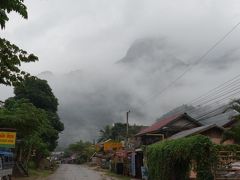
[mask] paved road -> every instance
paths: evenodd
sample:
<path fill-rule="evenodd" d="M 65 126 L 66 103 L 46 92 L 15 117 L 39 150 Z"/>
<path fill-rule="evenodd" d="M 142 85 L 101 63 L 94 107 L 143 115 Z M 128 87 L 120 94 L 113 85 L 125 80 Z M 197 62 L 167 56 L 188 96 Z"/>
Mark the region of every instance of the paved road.
<path fill-rule="evenodd" d="M 77 165 L 62 164 L 57 170 L 54 174 L 48 177 L 47 180 L 108 180 L 108 178 L 102 176 L 99 172 L 95 171 L 83 166 Z"/>

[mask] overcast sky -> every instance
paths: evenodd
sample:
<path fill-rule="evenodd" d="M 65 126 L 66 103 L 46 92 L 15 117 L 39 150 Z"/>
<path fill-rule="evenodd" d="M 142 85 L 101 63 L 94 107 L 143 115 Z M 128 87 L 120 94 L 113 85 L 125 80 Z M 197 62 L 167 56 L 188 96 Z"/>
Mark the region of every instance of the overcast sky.
<path fill-rule="evenodd" d="M 160 68 L 166 69 L 165 65 L 173 66 L 172 62 L 182 61 L 186 64 L 193 63 L 217 41 L 240 21 L 240 0 L 234 0 L 96 0 L 25 0 L 29 14 L 29 19 L 25 20 L 16 14 L 12 13 L 5 30 L 1 31 L 1 35 L 30 53 L 33 53 L 39 57 L 39 62 L 24 65 L 24 69 L 34 74 L 38 74 L 44 71 L 52 71 L 56 76 L 47 78 L 56 95 L 59 99 L 60 105 L 59 112 L 66 126 L 62 139 L 63 140 L 70 136 L 69 141 L 77 140 L 81 138 L 90 139 L 96 136 L 96 128 L 118 121 L 122 122 L 129 107 L 136 109 L 135 116 L 131 112 L 131 122 L 148 125 L 153 122 L 162 114 L 180 105 L 188 102 L 192 99 L 239 74 L 240 61 L 239 56 L 240 28 L 236 29 L 230 36 L 205 58 L 203 62 L 196 66 L 189 72 L 173 87 L 160 96 L 149 99 L 176 78 L 183 69 L 178 67 L 171 72 L 171 69 L 161 75 L 161 71 L 153 71 L 159 65 L 144 63 L 143 67 L 122 69 L 117 65 L 111 66 L 124 57 L 131 46 L 138 39 L 146 38 L 158 39 L 155 45 L 164 47 L 156 50 L 160 63 L 170 60 L 168 64 L 160 64 Z M 9 97 L 11 88 L 0 88 L 1 94 L 0 100 Z M 78 73 L 67 74 L 72 71 L 76 71 Z M 149 67 L 148 72 L 143 72 Z M 141 107 L 140 103 L 146 104 Z M 140 50 L 136 51 L 141 54 Z"/>
<path fill-rule="evenodd" d="M 187 60 L 191 58 L 191 55 L 197 56 L 197 53 L 201 53 L 237 23 L 240 19 L 240 0 L 234 0 L 162 0 L 67 0 L 25 0 L 29 13 L 29 19 L 25 20 L 16 14 L 12 13 L 10 20 L 7 24 L 6 29 L 1 34 L 24 49 L 34 53 L 39 56 L 40 62 L 24 66 L 29 72 L 37 73 L 47 70 L 55 72 L 65 72 L 77 69 L 91 68 L 113 63 L 124 56 L 131 43 L 136 39 L 146 36 L 160 36 L 168 38 L 168 41 L 172 41 L 174 46 L 178 48 L 182 57 Z M 236 30 L 230 38 L 225 44 L 239 42 L 240 31 Z"/>

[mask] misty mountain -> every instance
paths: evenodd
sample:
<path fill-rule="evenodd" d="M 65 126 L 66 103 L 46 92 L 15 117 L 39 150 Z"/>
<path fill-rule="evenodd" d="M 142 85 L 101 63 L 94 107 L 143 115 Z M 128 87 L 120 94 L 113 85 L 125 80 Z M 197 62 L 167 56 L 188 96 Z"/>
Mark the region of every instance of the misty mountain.
<path fill-rule="evenodd" d="M 140 105 L 144 103 L 144 99 L 150 95 L 155 89 L 159 89 L 166 84 L 168 79 L 174 78 L 176 72 L 177 72 L 186 66 L 186 64 L 170 53 L 166 44 L 162 39 L 146 38 L 144 39 L 136 40 L 128 49 L 125 57 L 121 59 L 118 63 L 111 65 L 102 71 L 98 69 L 97 71 L 93 70 L 76 70 L 60 75 L 52 73 L 48 71 L 39 74 L 38 77 L 48 80 L 55 94 L 59 100 L 59 113 L 66 128 L 61 137 L 60 144 L 68 144 L 81 138 L 90 140 L 96 137 L 99 130 L 106 125 L 116 122 L 125 122 L 125 112 L 130 109 L 135 112 L 130 114 L 131 123 L 140 123 L 151 118 L 143 112 Z"/>
<path fill-rule="evenodd" d="M 142 38 L 144 39 L 139 39 L 137 40 L 131 45 L 126 54 L 122 59 L 117 62 L 119 64 L 131 67 L 132 68 L 141 68 L 142 70 L 157 71 L 167 72 L 173 69 L 180 68 L 184 68 L 188 65 L 174 55 L 170 50 L 170 49 L 164 39 L 158 38 Z"/>
<path fill-rule="evenodd" d="M 67 73 L 64 75 L 71 77 L 69 78 L 74 77 L 80 77 L 83 73 L 83 71 L 79 69 L 75 70 L 74 70 Z"/>
<path fill-rule="evenodd" d="M 43 79 L 48 79 L 54 76 L 53 72 L 49 71 L 44 71 L 40 73 L 36 76 Z"/>

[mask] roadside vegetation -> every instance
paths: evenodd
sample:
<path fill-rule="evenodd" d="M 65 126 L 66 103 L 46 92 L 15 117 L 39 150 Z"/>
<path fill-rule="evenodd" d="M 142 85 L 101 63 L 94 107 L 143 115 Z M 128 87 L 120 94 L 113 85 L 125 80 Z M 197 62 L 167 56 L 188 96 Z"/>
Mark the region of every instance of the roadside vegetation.
<path fill-rule="evenodd" d="M 29 172 L 29 177 L 13 177 L 12 180 L 33 180 L 40 179 L 44 179 L 46 178 L 54 172 L 55 171 L 49 170 L 41 170 L 37 169 L 39 170 L 34 169 L 30 169 Z"/>
<path fill-rule="evenodd" d="M 47 81 L 39 79 L 33 76 L 21 69 L 21 65 L 24 63 L 34 62 L 38 61 L 38 57 L 21 49 L 16 45 L 5 39 L 0 37 L 0 85 L 14 86 L 14 92 L 15 96 L 8 99 L 2 104 L 4 104 L 0 109 L 0 128 L 8 128 L 15 129 L 17 133 L 17 142 L 15 151 L 16 155 L 16 160 L 26 165 L 30 162 L 34 162 L 37 168 L 42 159 L 47 157 L 51 151 L 55 149 L 57 145 L 58 135 L 65 128 L 61 122 L 57 113 L 58 105 L 58 101 L 47 82 Z M 24 4 L 24 0 L 5 0 L 0 2 L 0 26 L 2 30 L 6 27 L 6 24 L 9 19 L 9 14 L 13 12 L 17 13 L 27 20 L 28 14 L 26 5 Z"/>
<path fill-rule="evenodd" d="M 114 123 L 114 125 L 107 125 L 102 129 L 100 131 L 100 135 L 98 139 L 98 142 L 105 141 L 109 139 L 120 141 L 125 140 L 126 138 L 126 131 L 127 127 L 126 123 Z M 137 134 L 143 127 L 144 126 L 134 125 L 129 125 L 129 129 L 128 136 L 131 137 Z"/>
<path fill-rule="evenodd" d="M 196 180 L 214 180 L 214 168 L 215 170 L 219 160 L 218 155 L 220 151 L 225 151 L 237 152 L 240 150 L 240 146 L 237 144 L 229 145 L 213 144 L 208 137 L 200 135 L 190 137 L 177 139 L 178 140 L 168 140 L 164 141 L 148 146 L 146 150 L 146 153 L 150 179 L 162 179 L 160 180 L 176 179 L 176 177 L 181 180 L 189 179 L 189 176 L 192 169 L 197 173 Z"/>
<path fill-rule="evenodd" d="M 57 108 L 58 104 L 57 99 L 52 92 L 50 87 L 45 80 L 41 80 L 37 78 L 33 77 L 28 77 L 22 82 L 15 86 L 14 90 L 15 96 L 10 98 L 6 100 L 4 106 L 0 110 L 0 127 L 16 129 L 17 133 L 17 140 L 16 149 L 17 161 L 27 164 L 30 160 L 36 163 L 36 168 L 42 159 L 47 157 L 51 151 L 55 149 L 57 145 L 58 135 L 62 130 L 63 132 L 64 127 L 59 118 L 57 112 Z"/>
<path fill-rule="evenodd" d="M 198 135 L 192 137 L 186 138 L 182 138 L 177 140 L 173 140 L 165 141 L 151 145 L 151 146 L 147 147 L 147 153 L 148 161 L 149 175 L 150 179 L 160 179 L 165 180 L 174 179 L 177 177 L 182 180 L 188 179 L 190 173 L 191 167 L 194 167 L 197 173 L 197 180 L 213 180 L 212 168 L 216 165 L 217 159 L 216 152 L 213 144 L 208 137 Z"/>

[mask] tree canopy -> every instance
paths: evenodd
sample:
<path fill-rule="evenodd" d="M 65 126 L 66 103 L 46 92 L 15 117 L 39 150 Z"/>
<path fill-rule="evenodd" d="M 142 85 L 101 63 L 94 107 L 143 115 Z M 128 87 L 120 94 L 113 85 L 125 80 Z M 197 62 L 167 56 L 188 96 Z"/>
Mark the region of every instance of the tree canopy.
<path fill-rule="evenodd" d="M 31 54 L 29 54 L 15 45 L 10 43 L 10 42 L 5 39 L 0 38 L 0 84 L 8 85 L 12 85 L 23 80 L 25 76 L 30 76 L 29 74 L 19 68 L 23 62 L 34 62 L 38 60 L 38 59 L 35 55 Z"/>
<path fill-rule="evenodd" d="M 7 40 L 3 38 L 0 38 L 0 84 L 9 85 L 13 85 L 18 82 L 22 81 L 26 76 L 30 76 L 29 74 L 24 71 L 20 69 L 21 64 L 23 63 L 34 62 L 38 60 L 38 59 L 35 55 L 31 54 L 29 54 L 25 51 L 21 49 L 17 46 L 11 43 Z M 26 19 L 28 16 L 27 12 L 27 8 L 24 4 L 24 0 L 0 0 L 0 23 L 1 29 L 5 28 L 6 23 L 9 19 L 8 14 L 13 11 L 19 14 L 24 18 Z"/>
<path fill-rule="evenodd" d="M 14 92 L 16 100 L 17 99 L 23 99 L 21 98 L 29 99 L 31 103 L 32 103 L 38 108 L 44 109 L 44 110 L 55 113 L 57 112 L 58 102 L 57 98 L 54 95 L 51 88 L 48 84 L 46 80 L 44 80 L 34 77 L 26 77 L 23 82 L 18 84 L 14 87 Z"/>
<path fill-rule="evenodd" d="M 42 157 L 48 155 L 49 151 L 49 144 L 41 137 L 45 134 L 49 132 L 54 132 L 56 131 L 50 124 L 48 120 L 47 115 L 45 111 L 36 107 L 26 99 L 15 100 L 14 98 L 10 98 L 5 102 L 5 106 L 2 108 L 0 108 L 0 127 L 11 128 L 16 129 L 17 133 L 17 138 L 19 143 L 17 144 L 18 158 L 20 161 L 24 160 L 28 161 L 33 150 L 39 151 L 38 155 Z"/>
<path fill-rule="evenodd" d="M 120 141 L 125 139 L 126 137 L 126 129 L 127 127 L 125 123 L 115 123 L 113 126 L 107 125 L 101 130 L 100 131 L 100 136 L 98 140 L 99 142 L 102 141 L 110 139 L 116 140 Z M 134 125 L 129 125 L 129 135 L 130 137 L 138 133 L 142 128 L 142 126 Z"/>
<path fill-rule="evenodd" d="M 5 28 L 5 25 L 6 23 L 9 19 L 8 14 L 13 11 L 19 14 L 24 18 L 27 19 L 28 17 L 27 8 L 24 4 L 24 0 L 1 0 L 0 3 L 0 22 L 1 28 Z"/>
<path fill-rule="evenodd" d="M 58 135 L 58 133 L 64 130 L 64 126 L 59 117 L 57 113 L 58 101 L 54 94 L 53 93 L 51 88 L 48 84 L 46 80 L 42 80 L 35 77 L 26 77 L 22 82 L 17 84 L 14 88 L 15 97 L 14 98 L 18 100 L 21 99 L 26 99 L 36 107 L 45 111 L 47 118 L 51 127 L 55 129 L 55 131 L 47 131 L 41 135 L 44 140 L 48 145 L 48 149 L 51 151 L 55 149 L 57 145 Z"/>

